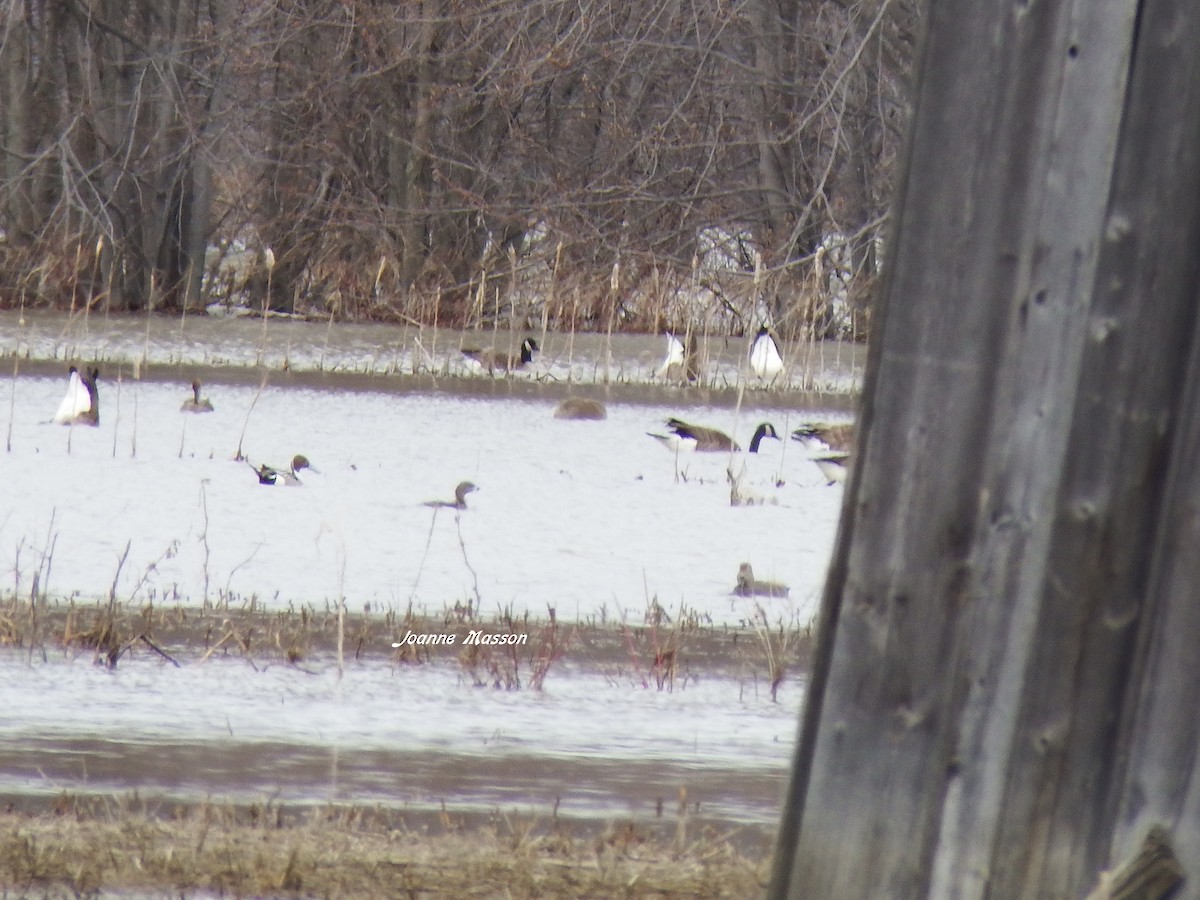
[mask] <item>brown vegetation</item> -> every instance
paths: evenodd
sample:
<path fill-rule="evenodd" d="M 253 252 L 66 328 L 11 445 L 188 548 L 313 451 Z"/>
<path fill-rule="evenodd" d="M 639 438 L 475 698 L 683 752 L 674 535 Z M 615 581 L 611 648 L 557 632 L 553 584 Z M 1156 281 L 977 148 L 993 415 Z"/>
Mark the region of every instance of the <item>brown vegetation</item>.
<path fill-rule="evenodd" d="M 346 661 L 389 658 L 401 665 L 424 665 L 438 660 L 457 662 L 470 684 L 508 690 L 541 689 L 556 667 L 565 662 L 600 671 L 610 680 L 665 690 L 686 687 L 688 679 L 702 672 L 738 677 L 764 677 L 774 695 L 787 667 L 806 668 L 811 651 L 809 630 L 795 622 L 776 622 L 770 627 L 762 610 L 744 627 L 716 626 L 686 608 L 673 621 L 653 599 L 641 623 L 597 621 L 569 624 L 559 622 L 553 612 L 545 619 L 503 611 L 490 619 L 479 615 L 473 603 L 457 604 L 438 615 L 393 610 L 347 614 L 340 628 Z M 338 610 L 302 606 L 282 611 L 263 610 L 249 601 L 223 608 L 123 603 L 113 599 L 97 602 L 11 599 L 0 600 L 0 647 L 18 648 L 34 655 L 90 653 L 95 663 L 115 668 L 128 653 L 143 650 L 176 665 L 201 663 L 216 655 L 238 655 L 254 666 L 282 661 L 297 666 L 335 657 L 339 642 Z M 405 644 L 400 640 L 410 631 L 415 634 L 455 634 L 454 644 Z M 522 644 L 466 643 L 471 633 L 527 636 Z"/>
<path fill-rule="evenodd" d="M 444 812 L 435 826 L 413 830 L 385 811 L 359 808 L 321 808 L 298 814 L 264 806 L 241 810 L 206 805 L 163 818 L 117 805 L 79 804 L 64 795 L 50 814 L 0 813 L 0 884 L 21 896 L 62 897 L 95 895 L 99 892 L 199 891 L 232 896 L 280 896 L 576 898 L 582 896 L 744 898 L 762 893 L 768 847 L 750 858 L 716 835 L 683 842 L 658 840 L 631 824 L 613 825 L 600 834 L 578 835 L 559 819 L 545 826 L 504 815 L 481 827 L 467 829 L 453 816 Z"/>
<path fill-rule="evenodd" d="M 827 328 L 831 281 L 859 310 L 873 280 L 906 98 L 905 77 L 914 44 L 915 2 L 689 3 L 667 0 L 632 6 L 602 0 L 435 4 L 221 3 L 97 0 L 86 7 L 19 0 L 9 9 L 0 62 L 0 304 L 110 310 L 195 309 L 225 297 L 280 311 L 467 326 L 501 317 L 579 329 L 752 328 L 762 305 L 786 335 Z M 840 234 L 845 252 L 825 254 L 822 240 Z"/>

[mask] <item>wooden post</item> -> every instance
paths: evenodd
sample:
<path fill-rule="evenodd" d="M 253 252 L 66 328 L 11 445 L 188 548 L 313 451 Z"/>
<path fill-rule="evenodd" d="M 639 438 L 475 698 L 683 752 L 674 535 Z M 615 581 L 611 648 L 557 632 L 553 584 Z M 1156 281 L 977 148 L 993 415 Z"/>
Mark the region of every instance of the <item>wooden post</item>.
<path fill-rule="evenodd" d="M 823 600 L 818 645 L 769 896 L 773 898 L 1078 898 L 1135 853 L 1151 831 L 1172 849 L 1185 883 L 1177 897 L 1200 897 L 1200 290 L 1200 7 L 1194 0 L 1107 0 L 1103 2 L 930 0 L 914 118 L 865 391 L 858 465 L 848 484 L 842 525 Z"/>

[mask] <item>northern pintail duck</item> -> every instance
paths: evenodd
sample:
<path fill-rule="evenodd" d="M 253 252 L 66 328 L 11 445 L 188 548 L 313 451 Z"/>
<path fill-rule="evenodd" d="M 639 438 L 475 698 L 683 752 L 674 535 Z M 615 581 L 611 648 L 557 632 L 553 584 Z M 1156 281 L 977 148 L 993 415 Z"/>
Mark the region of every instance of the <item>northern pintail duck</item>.
<path fill-rule="evenodd" d="M 314 472 L 320 472 L 305 456 L 298 454 L 292 460 L 290 469 L 269 466 L 265 464 L 253 468 L 261 485 L 276 486 L 302 486 L 303 483 L 299 476 L 300 471 L 307 469 Z"/>
<path fill-rule="evenodd" d="M 740 451 L 740 446 L 728 435 L 714 428 L 696 425 L 671 417 L 666 423 L 670 434 L 647 433 L 670 449 L 677 450 L 691 450 L 704 452 Z M 778 439 L 778 435 L 773 425 L 764 422 L 757 427 L 750 442 L 749 452 L 757 453 L 762 440 L 766 438 Z"/>
<path fill-rule="evenodd" d="M 559 403 L 554 414 L 555 418 L 564 419 L 589 420 L 602 420 L 607 418 L 606 406 L 600 401 L 588 398 L 574 397 L 569 397 Z"/>
<path fill-rule="evenodd" d="M 456 486 L 455 493 L 455 499 L 451 501 L 440 500 L 428 501 L 423 505 L 434 508 L 446 508 L 463 509 L 467 508 L 466 495 L 479 489 L 474 483 L 467 481 L 463 481 Z"/>
<path fill-rule="evenodd" d="M 52 420 L 56 424 L 82 424 L 99 426 L 99 402 L 96 381 L 99 376 L 99 368 L 85 369 L 82 374 L 73 365 L 70 369 L 69 383 L 66 394 Z"/>
<path fill-rule="evenodd" d="M 750 369 L 757 378 L 767 382 L 772 382 L 784 371 L 784 362 L 777 341 L 768 328 L 764 326 L 760 328 L 750 346 L 749 355 L 749 361 Z"/>
<path fill-rule="evenodd" d="M 205 413 L 212 412 L 214 408 L 210 400 L 200 396 L 201 388 L 201 383 L 199 379 L 193 379 L 192 386 L 193 396 L 183 402 L 180 408 L 180 412 L 199 413 Z"/>
<path fill-rule="evenodd" d="M 733 594 L 745 597 L 753 596 L 786 597 L 791 589 L 786 585 L 779 582 L 756 580 L 751 566 L 747 561 L 740 565 Z"/>
<path fill-rule="evenodd" d="M 475 349 L 465 348 L 461 351 L 464 356 L 476 363 L 491 374 L 524 368 L 532 362 L 534 353 L 540 349 L 535 339 L 526 337 L 521 344 L 519 354 L 511 354 L 497 348 Z"/>
<path fill-rule="evenodd" d="M 667 350 L 663 363 L 657 371 L 657 376 L 666 380 L 681 382 L 685 380 L 692 382 L 696 381 L 699 375 L 697 357 L 697 341 L 695 333 L 688 335 L 688 343 L 686 349 L 683 342 L 674 333 L 666 332 Z"/>
<path fill-rule="evenodd" d="M 844 482 L 854 449 L 854 428 L 853 424 L 823 425 L 806 424 L 792 432 L 792 438 L 800 443 L 808 450 L 809 458 L 819 469 L 829 485 Z"/>

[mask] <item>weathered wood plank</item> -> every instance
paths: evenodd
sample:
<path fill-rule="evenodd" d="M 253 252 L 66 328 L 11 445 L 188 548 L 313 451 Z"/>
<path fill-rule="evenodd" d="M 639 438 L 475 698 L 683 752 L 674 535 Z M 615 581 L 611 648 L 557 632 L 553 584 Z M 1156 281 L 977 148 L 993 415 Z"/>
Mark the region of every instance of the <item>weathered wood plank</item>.
<path fill-rule="evenodd" d="M 1128 679 L 1137 664 L 1138 628 L 1154 627 L 1144 608 L 1163 520 L 1169 459 L 1179 457 L 1175 436 L 1196 326 L 1197 252 L 1200 244 L 1200 82 L 1195 50 L 1200 44 L 1200 9 L 1171 1 L 1141 6 L 1134 71 L 1125 109 L 1080 381 L 1075 396 L 1076 409 L 1040 601 L 1039 622 L 1018 721 L 1018 740 L 1010 751 L 1010 783 L 993 863 L 992 896 L 1076 897 L 1105 865 L 1123 769 L 1117 736 L 1136 710 L 1124 701 Z M 1028 739 L 1051 735 L 1045 746 Z M 1011 873 L 1023 864 L 1020 879 Z"/>
<path fill-rule="evenodd" d="M 1156 554 L 1143 605 L 1147 621 L 1129 684 L 1134 712 L 1122 721 L 1118 757 L 1128 762 L 1122 774 L 1120 804 L 1109 861 L 1126 859 L 1150 830 L 1166 828 L 1188 879 L 1178 898 L 1200 898 L 1200 717 L 1197 713 L 1200 660 L 1196 642 L 1200 634 L 1200 465 L 1200 326 L 1198 322 L 1185 337 L 1190 338 L 1190 367 L 1180 383 L 1179 427 L 1170 450 L 1168 487 L 1156 540 Z M 1181 1 L 1151 5 L 1142 16 L 1144 76 L 1132 101 L 1130 131 L 1144 132 L 1157 151 L 1152 159 L 1138 160 L 1133 152 L 1127 160 L 1128 187 L 1124 203 L 1141 215 L 1135 224 L 1158 223 L 1160 229 L 1143 234 L 1147 244 L 1156 235 L 1164 243 L 1143 248 L 1140 288 L 1156 300 L 1200 304 L 1200 237 L 1196 221 L 1200 190 L 1195 173 L 1200 164 L 1200 16 L 1194 6 Z M 1178 285 L 1167 279 L 1181 268 L 1185 272 Z M 1144 193 L 1144 182 L 1155 188 Z"/>
<path fill-rule="evenodd" d="M 1184 806 L 1197 811 L 1196 728 L 1188 726 L 1166 756 L 1188 771 L 1190 793 L 1158 783 L 1157 793 L 1175 798 L 1148 815 L 1129 798 L 1169 767 L 1130 724 L 1140 703 L 1150 721 L 1168 720 L 1172 709 L 1127 689 L 1171 667 L 1179 693 L 1200 683 L 1200 666 L 1160 660 L 1145 604 L 1171 503 L 1183 505 L 1166 473 L 1171 460 L 1194 460 L 1196 447 L 1175 438 L 1183 391 L 1194 366 L 1200 232 L 1200 75 L 1194 58 L 1200 42 L 1200 10 L 1184 1 L 996 4 L 932 2 L 909 159 L 862 414 L 861 450 L 824 599 L 814 678 L 801 727 L 791 799 L 783 823 L 772 897 L 1078 897 L 1161 817 L 1178 827 Z M 1200 883 L 1200 845 L 1175 831 L 1176 847 Z M 1124 746 L 1146 770 L 1126 789 Z M 1123 791 L 1128 828 L 1112 843 L 1116 811 Z M 1191 520 L 1200 508 L 1200 482 L 1186 496 Z"/>
<path fill-rule="evenodd" d="M 1057 501 L 1066 462 L 1074 451 L 1070 444 L 1076 384 L 1083 369 L 1091 293 L 1103 237 L 1105 210 L 1120 118 L 1134 7 L 1127 3 L 1099 15 L 1062 6 L 1056 26 L 1058 45 L 1046 49 L 1062 67 L 1062 87 L 1056 100 L 1050 142 L 1037 149 L 1046 171 L 1046 199 L 1022 226 L 1033 247 L 1016 301 L 1016 316 L 1007 329 L 987 465 L 981 484 L 982 501 L 975 536 L 971 606 L 958 636 L 960 668 L 952 677 L 965 688 L 964 704 L 958 714 L 955 777 L 948 780 L 930 896 L 985 896 L 994 891 L 998 872 L 994 849 L 1000 840 L 1005 805 L 1032 803 L 1035 795 L 1009 780 L 1013 743 L 1031 739 L 1017 715 L 1034 680 L 1037 635 L 1044 627 L 1044 606 L 1053 534 L 1061 524 Z M 1006 877 L 1021 877 L 1021 860 L 1008 859 Z M 1040 734 L 1043 748 L 1052 740 L 1049 722 Z"/>
<path fill-rule="evenodd" d="M 1150 830 L 1138 852 L 1115 870 L 1102 872 L 1096 887 L 1085 900 L 1164 900 L 1183 880 L 1184 874 L 1171 846 L 1169 836 L 1164 828 L 1156 826 Z"/>

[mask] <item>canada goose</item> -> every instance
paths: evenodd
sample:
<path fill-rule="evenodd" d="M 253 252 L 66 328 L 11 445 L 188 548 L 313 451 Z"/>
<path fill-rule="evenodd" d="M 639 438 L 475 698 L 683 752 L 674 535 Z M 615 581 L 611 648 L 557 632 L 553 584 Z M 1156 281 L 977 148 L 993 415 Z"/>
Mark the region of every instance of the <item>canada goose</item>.
<path fill-rule="evenodd" d="M 667 350 L 664 362 L 657 372 L 657 377 L 681 383 L 685 379 L 690 382 L 696 381 L 699 375 L 698 364 L 697 339 L 695 334 L 689 334 L 686 350 L 684 344 L 674 333 L 666 332 Z"/>
<path fill-rule="evenodd" d="M 757 378 L 767 382 L 772 382 L 784 371 L 784 362 L 776 340 L 767 327 L 763 325 L 750 345 L 749 356 L 749 364 L 752 372 Z"/>
<path fill-rule="evenodd" d="M 820 470 L 829 485 L 845 482 L 848 466 L 854 450 L 854 425 L 844 424 L 823 426 L 808 424 L 794 430 L 791 437 L 802 444 L 809 452 L 809 457 Z"/>
<path fill-rule="evenodd" d="M 759 580 L 755 578 L 751 565 L 747 562 L 743 562 L 739 568 L 736 585 L 732 592 L 736 595 L 746 597 L 753 596 L 786 597 L 790 590 L 787 585 L 777 582 Z"/>
<path fill-rule="evenodd" d="M 299 472 L 305 469 L 319 473 L 318 469 L 310 463 L 305 456 L 298 454 L 292 460 L 291 469 L 284 469 L 263 464 L 258 467 L 252 467 L 258 476 L 259 484 L 270 486 L 302 486 L 302 482 L 299 476 Z"/>
<path fill-rule="evenodd" d="M 671 433 L 666 435 L 651 433 L 647 433 L 672 450 L 693 450 L 701 452 L 717 452 L 740 451 L 740 446 L 728 435 L 714 428 L 694 425 L 675 418 L 669 418 L 666 424 Z M 750 453 L 757 453 L 762 440 L 767 437 L 778 439 L 778 435 L 772 424 L 763 422 L 759 425 L 753 434 L 749 449 Z"/>
<path fill-rule="evenodd" d="M 455 487 L 455 501 L 436 500 L 427 502 L 423 505 L 434 508 L 446 508 L 463 509 L 467 508 L 466 499 L 467 494 L 478 490 L 478 487 L 473 483 L 469 481 L 462 481 Z"/>
<path fill-rule="evenodd" d="M 193 397 L 184 401 L 180 408 L 180 412 L 199 413 L 207 413 L 213 411 L 213 406 L 208 398 L 201 398 L 200 394 L 201 388 L 201 382 L 195 378 L 192 382 Z"/>
<path fill-rule="evenodd" d="M 854 447 L 854 426 L 851 422 L 842 424 L 826 425 L 805 424 L 791 432 L 792 439 L 799 442 L 808 449 L 814 451 L 828 451 L 851 452 Z"/>
<path fill-rule="evenodd" d="M 534 352 L 540 349 L 536 341 L 532 338 L 525 338 L 521 344 L 519 356 L 510 355 L 505 351 L 496 348 L 476 349 L 468 348 L 461 351 L 463 355 L 483 368 L 490 374 L 523 368 L 532 362 Z"/>
<path fill-rule="evenodd" d="M 71 366 L 67 392 L 52 420 L 56 424 L 82 424 L 99 426 L 99 404 L 96 380 L 99 376 L 98 368 L 87 370 L 81 375 L 77 368 Z"/>
<path fill-rule="evenodd" d="M 607 418 L 606 406 L 602 402 L 593 399 L 576 397 L 569 397 L 560 402 L 555 411 L 554 417 L 561 419 L 592 420 L 602 420 Z"/>
<path fill-rule="evenodd" d="M 845 482 L 851 454 L 844 452 L 830 451 L 825 453 L 811 456 L 812 461 L 820 470 L 825 477 L 828 485 Z"/>

